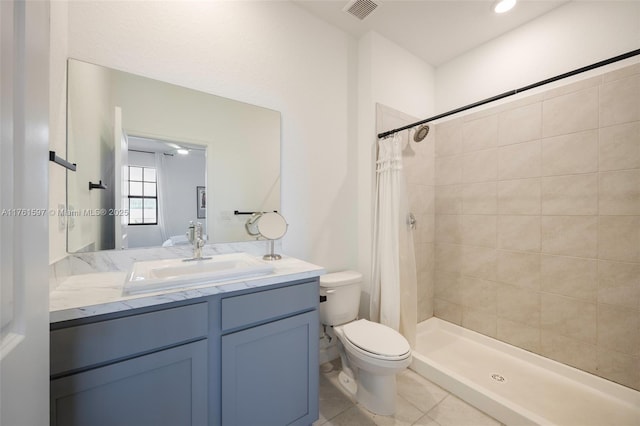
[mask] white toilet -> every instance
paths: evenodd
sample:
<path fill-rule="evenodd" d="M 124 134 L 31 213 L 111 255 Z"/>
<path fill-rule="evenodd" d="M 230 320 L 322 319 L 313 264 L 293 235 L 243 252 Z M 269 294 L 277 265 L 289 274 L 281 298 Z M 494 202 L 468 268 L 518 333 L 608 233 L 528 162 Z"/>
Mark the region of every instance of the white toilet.
<path fill-rule="evenodd" d="M 339 375 L 339 381 L 365 408 L 374 413 L 382 415 L 392 415 L 395 411 L 396 385 L 396 374 L 408 367 L 411 362 L 411 349 L 407 340 L 398 332 L 387 326 L 363 319 L 357 320 L 361 288 L 362 274 L 354 271 L 344 271 L 320 276 L 320 294 L 322 302 L 320 304 L 320 322 L 326 326 L 326 332 L 333 338 L 337 338 L 343 369 Z"/>

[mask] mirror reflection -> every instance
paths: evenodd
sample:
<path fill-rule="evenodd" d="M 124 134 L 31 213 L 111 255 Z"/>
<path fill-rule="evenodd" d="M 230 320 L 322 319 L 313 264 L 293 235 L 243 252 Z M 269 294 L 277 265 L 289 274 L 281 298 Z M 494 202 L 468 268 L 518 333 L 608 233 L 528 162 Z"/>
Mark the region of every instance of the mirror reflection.
<path fill-rule="evenodd" d="M 185 231 L 189 222 L 197 219 L 205 219 L 206 205 L 206 146 L 129 136 L 128 163 L 128 195 L 123 201 L 128 204 L 129 214 L 125 226 L 127 236 L 124 241 L 128 248 L 156 246 L 170 246 L 188 244 Z M 201 220 L 206 237 L 206 222 Z"/>
<path fill-rule="evenodd" d="M 207 242 L 231 242 L 252 240 L 243 227 L 247 218 L 254 211 L 280 211 L 280 116 L 278 112 L 136 75 L 70 59 L 68 63 L 67 157 L 77 164 L 77 172 L 67 172 L 67 208 L 71 214 L 67 221 L 67 251 L 74 252 L 187 244 L 186 231 L 190 221 L 201 222 Z M 91 188 L 88 182 L 101 182 L 102 188 Z"/>

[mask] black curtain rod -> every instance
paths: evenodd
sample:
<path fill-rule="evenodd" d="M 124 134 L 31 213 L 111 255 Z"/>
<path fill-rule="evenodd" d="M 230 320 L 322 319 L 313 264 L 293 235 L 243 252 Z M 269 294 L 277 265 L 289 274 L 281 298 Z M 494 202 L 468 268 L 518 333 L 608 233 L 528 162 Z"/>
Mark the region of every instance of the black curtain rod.
<path fill-rule="evenodd" d="M 383 132 L 378 134 L 378 138 L 384 138 L 398 132 L 451 115 L 479 106 L 498 100 L 550 83 L 591 70 L 597 68 L 629 58 L 640 54 L 640 48 L 587 66 L 576 69 L 572 71 L 531 84 L 518 89 L 514 89 L 492 97 L 440 114 L 428 118 L 399 128 Z"/>

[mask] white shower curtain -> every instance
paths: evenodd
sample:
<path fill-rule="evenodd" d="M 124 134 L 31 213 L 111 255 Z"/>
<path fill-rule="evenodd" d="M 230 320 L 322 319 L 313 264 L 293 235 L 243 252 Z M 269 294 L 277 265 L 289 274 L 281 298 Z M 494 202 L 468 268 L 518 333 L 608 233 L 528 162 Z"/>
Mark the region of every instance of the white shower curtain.
<path fill-rule="evenodd" d="M 375 200 L 372 283 L 370 303 L 370 314 L 371 320 L 379 322 L 398 331 L 414 346 L 417 317 L 417 277 L 412 232 L 410 225 L 407 194 L 402 162 L 402 140 L 397 132 L 393 138 L 381 139 L 378 143 L 378 155 L 376 171 L 376 196 Z"/>

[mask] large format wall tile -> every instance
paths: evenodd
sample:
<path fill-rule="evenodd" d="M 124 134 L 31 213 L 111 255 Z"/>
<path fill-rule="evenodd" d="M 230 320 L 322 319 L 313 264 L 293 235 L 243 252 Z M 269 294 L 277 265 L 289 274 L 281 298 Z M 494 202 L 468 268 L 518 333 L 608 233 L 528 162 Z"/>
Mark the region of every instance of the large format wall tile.
<path fill-rule="evenodd" d="M 578 299 L 595 302 L 597 299 L 598 277 L 597 268 L 597 260 L 571 257 L 545 255 L 543 254 L 541 258 L 541 270 L 540 274 L 541 290 L 546 292 L 559 294 L 572 297 Z"/>
<path fill-rule="evenodd" d="M 498 116 L 494 114 L 486 117 L 473 120 L 464 123 L 463 128 L 463 151 L 468 152 L 482 150 L 495 147 L 497 145 L 498 133 Z"/>
<path fill-rule="evenodd" d="M 582 341 L 550 331 L 542 330 L 541 335 L 541 354 L 558 361 L 595 374 L 597 365 L 597 353 L 595 344 Z"/>
<path fill-rule="evenodd" d="M 435 214 L 458 214 L 462 213 L 462 186 L 459 184 L 454 184 L 450 185 L 439 185 L 435 187 L 434 202 L 434 208 Z"/>
<path fill-rule="evenodd" d="M 468 329 L 481 333 L 490 337 L 496 337 L 497 321 L 495 314 L 486 312 L 485 310 L 472 308 L 464 306 L 462 314 L 462 326 Z"/>
<path fill-rule="evenodd" d="M 541 348 L 540 339 L 540 329 L 536 326 L 531 326 L 499 317 L 498 316 L 497 325 L 497 338 L 503 341 L 530 351 L 537 352 L 539 353 Z"/>
<path fill-rule="evenodd" d="M 462 120 L 458 119 L 454 119 L 446 122 L 440 123 L 436 125 L 436 130 L 435 153 L 436 157 L 448 156 L 458 154 L 462 152 Z"/>
<path fill-rule="evenodd" d="M 640 262 L 640 216 L 600 216 L 598 226 L 598 258 L 602 259 L 632 262 Z"/>
<path fill-rule="evenodd" d="M 508 145 L 538 139 L 542 136 L 542 103 L 539 102 L 509 110 L 503 112 L 499 114 L 498 143 L 499 146 Z"/>
<path fill-rule="evenodd" d="M 495 181 L 498 173 L 498 161 L 496 149 L 489 149 L 487 150 L 479 151 L 463 155 L 462 158 L 462 182 L 467 183 L 493 181 Z"/>
<path fill-rule="evenodd" d="M 462 213 L 467 214 L 497 214 L 497 182 L 488 182 L 486 183 L 479 183 L 463 184 L 462 189 Z"/>
<path fill-rule="evenodd" d="M 495 248 L 496 246 L 497 216 L 493 215 L 462 215 L 461 239 L 463 244 Z"/>
<path fill-rule="evenodd" d="M 541 235 L 540 231 L 541 227 L 540 216 L 528 216 L 500 215 L 498 221 L 498 248 L 511 250 L 532 251 L 536 252 L 540 251 Z"/>
<path fill-rule="evenodd" d="M 435 185 L 444 185 L 457 184 L 462 182 L 462 165 L 461 156 L 455 155 L 454 156 L 444 157 L 435 157 Z"/>
<path fill-rule="evenodd" d="M 434 277 L 435 298 L 432 309 L 437 316 L 515 345 L 640 390 L 640 63 L 616 70 L 439 124 L 451 146 L 436 142 L 435 232 Z"/>
<path fill-rule="evenodd" d="M 598 214 L 598 176 L 595 172 L 591 174 L 574 175 L 546 177 L 541 179 L 541 185 L 542 215 L 594 215 Z"/>
<path fill-rule="evenodd" d="M 461 215 L 437 215 L 435 218 L 436 225 L 435 240 L 438 243 L 442 243 L 459 244 L 461 241 Z"/>
<path fill-rule="evenodd" d="M 640 358 L 598 347 L 597 350 L 597 373 L 603 377 L 633 388 L 640 389 Z"/>
<path fill-rule="evenodd" d="M 541 174 L 541 154 L 540 141 L 538 140 L 502 147 L 498 149 L 498 176 L 500 180 L 539 177 Z"/>
<path fill-rule="evenodd" d="M 463 275 L 496 281 L 497 251 L 493 248 L 470 246 L 466 245 L 462 247 L 462 267 L 461 271 Z"/>
<path fill-rule="evenodd" d="M 591 130 L 587 131 L 574 133 L 547 138 L 542 140 L 542 175 L 546 176 L 596 172 L 598 169 L 598 134 L 597 130 Z"/>
<path fill-rule="evenodd" d="M 563 296 L 542 293 L 541 298 L 541 317 L 540 321 L 542 330 L 549 331 L 590 343 L 596 343 L 596 304 L 577 300 Z"/>
<path fill-rule="evenodd" d="M 540 178 L 534 178 L 532 179 L 521 179 L 502 181 L 498 182 L 498 211 L 500 214 L 513 215 L 539 215 L 541 210 L 541 191 Z"/>
<path fill-rule="evenodd" d="M 461 280 L 462 292 L 462 303 L 464 306 L 480 310 L 495 317 L 497 304 L 497 283 L 492 281 L 479 278 L 469 277 L 465 277 L 463 276 Z"/>
<path fill-rule="evenodd" d="M 640 264 L 636 263 L 628 263 L 605 261 L 599 261 L 598 268 L 598 302 L 640 310 Z"/>
<path fill-rule="evenodd" d="M 534 290 L 539 291 L 540 285 L 541 256 L 539 253 L 521 252 L 499 250 L 497 262 L 497 280 L 500 282 Z"/>
<path fill-rule="evenodd" d="M 615 307 L 604 304 L 600 304 L 598 308 L 598 346 L 607 349 L 613 350 L 634 356 L 640 355 L 640 311 Z"/>
<path fill-rule="evenodd" d="M 537 291 L 515 287 L 508 285 L 500 285 L 497 290 L 497 313 L 498 317 L 533 327 L 539 329 L 541 308 L 540 293 Z"/>
<path fill-rule="evenodd" d="M 543 216 L 541 219 L 541 228 L 542 238 L 541 245 L 543 253 L 582 257 L 595 258 L 597 253 L 598 243 L 598 220 L 597 216 Z"/>
<path fill-rule="evenodd" d="M 598 119 L 598 86 L 586 89 L 548 99 L 543 102 L 543 137 L 553 136 L 598 128 L 599 124 Z"/>
<path fill-rule="evenodd" d="M 631 170 L 604 172 L 599 174 L 599 213 L 602 215 L 640 215 L 640 169 Z"/>
<path fill-rule="evenodd" d="M 640 120 L 640 75 L 636 74 L 626 78 L 605 83 L 600 88 L 600 114 L 601 126 L 606 126 Z"/>
<path fill-rule="evenodd" d="M 599 131 L 599 170 L 604 171 L 640 168 L 640 121 L 636 121 L 615 126 L 601 128 Z"/>

